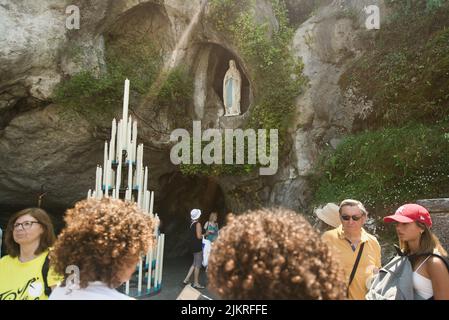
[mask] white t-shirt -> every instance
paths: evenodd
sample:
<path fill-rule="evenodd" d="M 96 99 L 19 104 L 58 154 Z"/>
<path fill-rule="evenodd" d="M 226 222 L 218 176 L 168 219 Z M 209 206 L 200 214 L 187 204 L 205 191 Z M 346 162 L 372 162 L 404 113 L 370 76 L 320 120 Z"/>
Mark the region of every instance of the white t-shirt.
<path fill-rule="evenodd" d="M 135 299 L 121 293 L 114 289 L 109 288 L 107 285 L 99 281 L 94 282 L 90 282 L 86 288 L 82 289 L 75 289 L 71 290 L 67 287 L 58 287 L 54 289 L 49 298 L 49 300 L 135 300 Z"/>

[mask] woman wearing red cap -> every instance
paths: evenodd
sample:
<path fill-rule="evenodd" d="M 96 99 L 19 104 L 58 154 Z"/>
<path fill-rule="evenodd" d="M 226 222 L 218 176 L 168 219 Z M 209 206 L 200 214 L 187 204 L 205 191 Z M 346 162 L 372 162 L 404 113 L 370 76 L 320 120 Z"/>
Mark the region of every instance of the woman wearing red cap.
<path fill-rule="evenodd" d="M 447 257 L 447 253 L 442 247 L 436 235 L 430 231 L 433 222 L 427 209 L 417 204 L 407 204 L 400 207 L 395 214 L 384 218 L 384 222 L 396 222 L 396 230 L 400 243 L 400 247 L 404 254 L 409 255 L 413 268 L 413 287 L 417 295 L 425 299 L 445 300 L 449 300 L 449 271 L 443 259 L 431 254 Z"/>

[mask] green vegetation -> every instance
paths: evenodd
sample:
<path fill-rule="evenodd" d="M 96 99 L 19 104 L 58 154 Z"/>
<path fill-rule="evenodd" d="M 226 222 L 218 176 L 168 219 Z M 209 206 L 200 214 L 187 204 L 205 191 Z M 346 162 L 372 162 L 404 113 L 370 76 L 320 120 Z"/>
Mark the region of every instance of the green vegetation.
<path fill-rule="evenodd" d="M 340 200 L 351 197 L 362 200 L 371 210 L 384 213 L 404 203 L 422 198 L 448 197 L 449 189 L 449 8 L 449 3 L 445 1 L 418 0 L 398 1 L 390 0 L 388 3 L 394 11 L 389 22 L 384 25 L 376 36 L 374 46 L 349 69 L 342 79 L 341 86 L 345 89 L 351 87 L 357 87 L 360 95 L 365 96 L 374 101 L 374 113 L 366 125 L 367 131 L 354 135 L 348 136 L 335 152 L 324 155 L 316 168 L 317 175 L 313 177 L 316 192 L 314 201 L 316 204 Z"/>
<path fill-rule="evenodd" d="M 122 107 L 124 79 L 129 78 L 131 82 L 130 95 L 130 107 L 137 106 L 140 97 L 146 94 L 156 79 L 162 67 L 162 59 L 159 53 L 150 42 L 129 40 L 106 43 L 106 63 L 107 71 L 97 76 L 90 70 L 83 71 L 62 82 L 54 92 L 54 101 L 64 106 L 67 112 L 74 112 L 81 115 L 93 123 L 106 126 L 110 124 L 110 120 Z M 193 94 L 193 80 L 185 67 L 179 67 L 170 71 L 157 97 L 155 104 L 159 106 L 168 106 L 174 109 L 175 113 L 184 112 L 187 104 L 191 99 Z"/>
<path fill-rule="evenodd" d="M 124 79 L 129 78 L 132 83 L 130 95 L 137 94 L 144 94 L 154 80 L 161 65 L 161 60 L 155 49 L 150 44 L 138 43 L 133 44 L 132 48 L 123 42 L 119 42 L 107 46 L 106 57 L 105 56 L 107 71 L 97 76 L 90 70 L 83 71 L 62 82 L 57 88 L 54 93 L 54 101 L 64 106 L 68 112 L 76 112 L 92 122 L 98 124 L 102 124 L 107 119 L 111 119 L 114 115 L 116 111 L 121 109 L 122 105 Z"/>
<path fill-rule="evenodd" d="M 395 11 L 390 22 L 383 26 L 376 37 L 374 46 L 351 67 L 342 78 L 341 84 L 343 88 L 356 87 L 361 90 L 361 95 L 365 95 L 374 102 L 374 114 L 369 125 L 372 129 L 391 126 L 402 126 L 411 121 L 423 123 L 433 123 L 449 114 L 449 3 L 445 1 L 409 1 L 389 1 Z"/>
<path fill-rule="evenodd" d="M 448 196 L 449 188 L 449 140 L 447 136 L 449 129 L 449 118 L 445 121 L 431 126 L 420 124 L 413 124 L 400 128 L 394 128 L 370 131 L 346 138 L 332 155 L 324 156 L 319 166 L 323 174 L 316 182 L 318 187 L 315 197 L 316 203 L 324 203 L 332 201 L 338 202 L 346 198 L 352 198 L 361 199 L 370 208 L 377 210 L 391 209 L 409 201 L 414 201 L 420 198 Z"/>

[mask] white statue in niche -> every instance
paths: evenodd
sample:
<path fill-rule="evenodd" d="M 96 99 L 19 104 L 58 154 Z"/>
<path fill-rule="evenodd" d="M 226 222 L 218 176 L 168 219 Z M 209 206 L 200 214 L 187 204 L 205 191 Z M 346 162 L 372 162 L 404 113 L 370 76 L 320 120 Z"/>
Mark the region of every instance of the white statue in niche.
<path fill-rule="evenodd" d="M 223 98 L 225 109 L 225 116 L 237 116 L 241 114 L 240 108 L 241 94 L 241 85 L 242 83 L 240 73 L 237 68 L 234 60 L 230 60 L 229 64 L 229 68 L 225 75 L 223 85 Z"/>

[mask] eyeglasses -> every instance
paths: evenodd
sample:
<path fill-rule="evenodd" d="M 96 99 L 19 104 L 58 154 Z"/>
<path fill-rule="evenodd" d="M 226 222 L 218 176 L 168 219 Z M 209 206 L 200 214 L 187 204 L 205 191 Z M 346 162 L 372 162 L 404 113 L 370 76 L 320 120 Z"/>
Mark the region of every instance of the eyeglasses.
<path fill-rule="evenodd" d="M 341 219 L 345 221 L 349 221 L 352 218 L 353 221 L 356 221 L 360 220 L 363 216 L 364 215 L 357 215 L 359 216 L 353 215 L 354 216 L 346 215 L 341 215 Z"/>
<path fill-rule="evenodd" d="M 30 229 L 33 225 L 34 224 L 40 224 L 40 222 L 36 221 L 26 221 L 22 223 L 15 223 L 14 226 L 14 230 L 18 230 L 21 225 L 22 229 L 26 230 Z"/>

